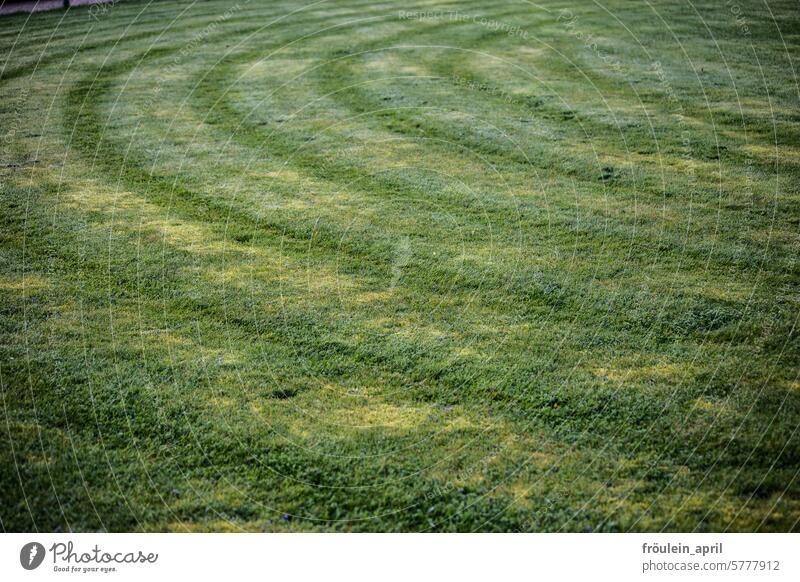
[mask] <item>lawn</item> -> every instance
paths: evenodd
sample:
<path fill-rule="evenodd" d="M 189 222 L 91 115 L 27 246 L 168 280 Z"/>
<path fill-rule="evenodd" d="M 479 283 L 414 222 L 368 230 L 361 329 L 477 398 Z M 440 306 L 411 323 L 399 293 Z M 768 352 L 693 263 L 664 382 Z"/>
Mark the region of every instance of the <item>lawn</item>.
<path fill-rule="evenodd" d="M 800 13 L 794 0 L 673 2 L 479 1 L 134 1 L 0 18 L 0 529 L 8 531 L 800 531 L 800 238 Z"/>

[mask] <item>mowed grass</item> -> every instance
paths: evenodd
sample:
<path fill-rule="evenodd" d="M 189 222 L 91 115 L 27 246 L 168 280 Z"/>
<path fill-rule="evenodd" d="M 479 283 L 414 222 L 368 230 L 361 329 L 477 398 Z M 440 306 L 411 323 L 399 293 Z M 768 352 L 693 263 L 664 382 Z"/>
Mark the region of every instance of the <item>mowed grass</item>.
<path fill-rule="evenodd" d="M 450 2 L 167 1 L 6 17 L 0 20 L 0 113 L 3 135 L 0 175 L 0 355 L 0 525 L 4 530 L 511 531 L 797 531 L 800 518 L 800 344 L 798 337 L 800 186 L 800 115 L 797 73 L 800 18 L 794 1 L 604 3 Z"/>

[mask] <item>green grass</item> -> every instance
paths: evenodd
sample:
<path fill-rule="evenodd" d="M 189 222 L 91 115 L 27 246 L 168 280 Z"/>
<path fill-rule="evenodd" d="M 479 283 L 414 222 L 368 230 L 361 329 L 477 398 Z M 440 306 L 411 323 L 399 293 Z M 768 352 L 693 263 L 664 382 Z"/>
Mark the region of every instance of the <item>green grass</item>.
<path fill-rule="evenodd" d="M 354 0 L 318 2 L 122 2 L 101 13 L 77 9 L 0 19 L 0 122 L 3 132 L 0 172 L 0 421 L 0 526 L 7 531 L 317 530 L 332 531 L 797 531 L 800 526 L 800 341 L 798 337 L 800 185 L 800 122 L 797 68 L 800 16 L 793 1 L 750 2 L 724 3 L 545 2 L 376 3 Z"/>

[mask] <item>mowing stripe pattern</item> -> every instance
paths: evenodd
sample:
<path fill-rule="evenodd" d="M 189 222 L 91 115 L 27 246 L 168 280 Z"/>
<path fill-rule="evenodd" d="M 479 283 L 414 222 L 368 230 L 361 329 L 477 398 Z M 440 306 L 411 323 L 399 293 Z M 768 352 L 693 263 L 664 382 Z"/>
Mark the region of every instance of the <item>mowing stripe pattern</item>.
<path fill-rule="evenodd" d="M 0 222 L 0 431 L 0 528 L 11 531 L 798 531 L 800 519 L 800 268 L 800 128 L 797 50 L 800 19 L 794 1 L 537 3 L 521 0 L 446 2 L 134 0 L 0 19 Z"/>

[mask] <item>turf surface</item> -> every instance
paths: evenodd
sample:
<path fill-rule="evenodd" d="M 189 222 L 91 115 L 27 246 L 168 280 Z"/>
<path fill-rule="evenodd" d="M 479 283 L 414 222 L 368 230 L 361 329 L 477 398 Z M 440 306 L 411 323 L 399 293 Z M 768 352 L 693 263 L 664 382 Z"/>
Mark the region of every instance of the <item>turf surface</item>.
<path fill-rule="evenodd" d="M 800 341 L 798 337 L 800 186 L 800 117 L 797 69 L 800 16 L 795 1 L 667 2 L 394 2 L 184 1 L 131 2 L 0 19 L 0 262 L 0 525 L 4 530 L 685 531 L 788 531 L 800 528 Z"/>

